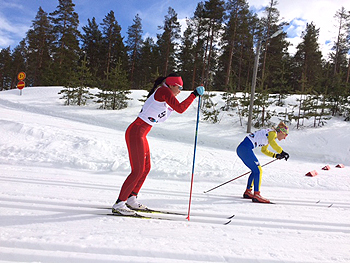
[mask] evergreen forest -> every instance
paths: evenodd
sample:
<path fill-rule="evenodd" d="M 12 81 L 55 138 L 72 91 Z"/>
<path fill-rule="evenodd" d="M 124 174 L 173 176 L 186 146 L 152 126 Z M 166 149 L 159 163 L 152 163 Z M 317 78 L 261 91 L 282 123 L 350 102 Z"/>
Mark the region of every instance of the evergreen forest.
<path fill-rule="evenodd" d="M 142 18 L 136 13 L 131 25 L 127 29 L 126 37 L 121 35 L 121 28 L 112 9 L 103 19 L 103 23 L 97 24 L 95 16 L 89 19 L 79 32 L 79 15 L 75 11 L 74 0 L 58 0 L 58 4 L 54 12 L 48 13 L 40 7 L 24 39 L 15 48 L 7 47 L 0 50 L 0 91 L 17 88 L 17 74 L 22 71 L 26 73 L 26 86 L 63 86 L 61 95 L 67 105 L 83 105 L 91 99 L 98 104 L 100 108 L 117 110 L 127 107 L 128 93 L 135 89 L 149 90 L 158 76 L 165 76 L 172 72 L 177 72 L 182 76 L 185 90 L 192 90 L 199 85 L 204 85 L 207 91 L 203 101 L 204 118 L 211 122 L 217 122 L 218 111 L 228 111 L 238 107 L 243 117 L 247 111 L 252 85 L 255 84 L 254 111 L 254 125 L 258 127 L 265 126 L 269 116 L 261 114 L 271 102 L 283 105 L 285 97 L 291 94 L 300 96 L 300 105 L 296 105 L 299 114 L 298 119 L 317 115 L 319 126 L 330 116 L 341 116 L 349 122 L 350 108 L 349 104 L 350 92 L 350 12 L 340 6 L 332 21 L 338 33 L 331 52 L 325 58 L 321 53 L 318 41 L 320 28 L 312 22 L 307 24 L 301 35 L 301 41 L 293 55 L 288 53 L 288 49 L 291 44 L 287 41 L 287 35 L 282 29 L 289 25 L 282 21 L 278 8 L 278 1 L 271 0 L 264 10 L 264 16 L 260 18 L 250 10 L 246 0 L 208 0 L 198 3 L 191 17 L 187 18 L 187 27 L 182 29 L 175 10 L 170 6 L 164 17 L 164 23 L 159 25 L 156 39 L 148 38 L 143 39 Z M 211 97 L 216 95 L 220 91 L 226 106 L 217 108 Z M 99 88 L 97 93 L 90 93 L 90 88 Z M 287 114 L 281 119 L 289 121 L 297 117 L 286 118 Z M 255 68 L 258 72 L 253 76 Z"/>

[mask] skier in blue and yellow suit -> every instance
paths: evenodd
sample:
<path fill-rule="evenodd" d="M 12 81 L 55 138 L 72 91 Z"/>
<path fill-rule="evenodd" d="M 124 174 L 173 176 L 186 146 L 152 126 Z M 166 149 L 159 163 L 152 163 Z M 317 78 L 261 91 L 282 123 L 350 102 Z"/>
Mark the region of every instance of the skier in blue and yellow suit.
<path fill-rule="evenodd" d="M 286 138 L 289 132 L 288 126 L 281 121 L 276 128 L 272 128 L 259 130 L 246 136 L 244 140 L 240 143 L 236 150 L 239 157 L 248 168 L 252 171 L 248 179 L 247 188 L 243 195 L 244 198 L 250 199 L 254 202 L 266 203 L 270 203 L 269 199 L 263 198 L 260 194 L 260 186 L 261 182 L 262 170 L 261 166 L 256 156 L 253 151 L 256 147 L 261 147 L 261 150 L 264 154 L 273 158 L 282 159 L 288 160 L 289 154 L 283 151 L 283 149 L 277 144 L 275 140 L 277 139 L 280 141 Z M 278 154 L 272 152 L 268 150 L 269 144 Z M 252 188 L 254 185 L 254 195 L 252 192 Z"/>

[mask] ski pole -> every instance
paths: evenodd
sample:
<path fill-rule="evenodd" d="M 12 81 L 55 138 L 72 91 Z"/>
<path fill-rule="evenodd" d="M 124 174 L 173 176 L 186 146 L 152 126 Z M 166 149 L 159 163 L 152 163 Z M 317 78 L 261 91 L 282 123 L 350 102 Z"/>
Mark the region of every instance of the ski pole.
<path fill-rule="evenodd" d="M 206 193 L 207 193 L 226 184 L 246 175 L 252 172 L 250 171 L 248 172 L 247 172 L 239 176 L 232 179 L 217 186 L 213 188 L 206 191 L 203 192 Z M 267 163 L 266 163 L 260 167 L 263 167 L 277 160 L 278 159 L 275 159 L 271 161 Z"/>
<path fill-rule="evenodd" d="M 194 151 L 193 159 L 192 170 L 191 184 L 190 189 L 189 205 L 188 208 L 188 214 L 186 219 L 189 221 L 190 219 L 190 212 L 191 204 L 192 192 L 193 184 L 194 174 L 195 160 L 196 150 L 197 140 L 198 130 L 199 118 L 200 106 L 201 100 L 201 96 L 198 96 L 198 103 L 197 116 L 196 127 L 195 134 Z"/>

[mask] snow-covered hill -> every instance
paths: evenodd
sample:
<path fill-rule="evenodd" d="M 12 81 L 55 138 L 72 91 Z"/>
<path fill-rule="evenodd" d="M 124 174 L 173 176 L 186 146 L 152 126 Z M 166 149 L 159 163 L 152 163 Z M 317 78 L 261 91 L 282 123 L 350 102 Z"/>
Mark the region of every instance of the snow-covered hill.
<path fill-rule="evenodd" d="M 262 195 L 278 203 L 274 205 L 256 204 L 241 198 L 247 180 L 245 176 L 208 193 L 203 192 L 248 171 L 236 155 L 235 149 L 246 134 L 238 119 L 227 114 L 222 115 L 219 125 L 200 122 L 199 127 L 191 216 L 191 220 L 187 221 L 184 216 L 175 216 L 179 221 L 141 220 L 107 216 L 108 210 L 102 209 L 112 205 L 119 194 L 120 187 L 130 170 L 124 135 L 125 129 L 136 117 L 142 104 L 139 100 L 147 91 L 133 91 L 129 108 L 119 111 L 98 110 L 95 104 L 82 107 L 64 106 L 58 95 L 59 87 L 35 87 L 24 89 L 21 97 L 17 89 L 0 92 L 0 262 L 250 262 L 350 262 L 350 225 L 349 221 L 350 203 L 350 124 L 335 118 L 322 128 L 297 130 L 291 126 L 290 136 L 280 144 L 291 156 L 288 162 L 277 161 L 263 167 Z M 167 122 L 155 126 L 148 135 L 151 151 L 152 169 L 139 195 L 139 200 L 152 208 L 187 213 L 193 155 L 193 147 L 197 105 L 196 100 L 183 115 L 174 113 Z M 262 164 L 272 160 L 255 150 Z M 230 225 L 223 225 L 227 216 L 235 215 Z M 319 173 L 314 177 L 307 177 L 306 173 L 315 170 Z M 190 92 L 184 91 L 179 96 L 179 100 L 184 99 Z M 334 168 L 339 163 L 345 164 L 345 168 Z M 331 170 L 321 170 L 325 165 L 329 165 Z"/>

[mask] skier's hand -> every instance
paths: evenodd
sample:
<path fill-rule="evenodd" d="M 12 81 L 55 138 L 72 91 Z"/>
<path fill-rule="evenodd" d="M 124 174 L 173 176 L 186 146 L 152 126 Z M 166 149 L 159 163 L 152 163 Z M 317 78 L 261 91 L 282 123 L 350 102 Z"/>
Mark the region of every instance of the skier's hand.
<path fill-rule="evenodd" d="M 289 158 L 289 154 L 283 151 L 282 152 L 281 154 L 284 154 L 283 158 L 287 161 Z"/>
<path fill-rule="evenodd" d="M 202 96 L 204 94 L 205 90 L 206 89 L 202 86 L 198 86 L 192 93 L 197 97 L 198 96 Z"/>
<path fill-rule="evenodd" d="M 289 154 L 283 151 L 279 154 L 277 154 L 276 153 L 275 158 L 280 160 L 282 159 L 285 159 L 287 161 L 289 158 Z"/>
<path fill-rule="evenodd" d="M 283 158 L 282 154 L 275 154 L 275 158 L 279 160 L 283 159 Z"/>

